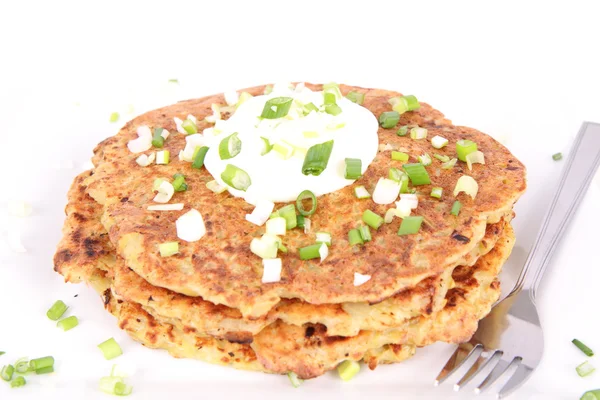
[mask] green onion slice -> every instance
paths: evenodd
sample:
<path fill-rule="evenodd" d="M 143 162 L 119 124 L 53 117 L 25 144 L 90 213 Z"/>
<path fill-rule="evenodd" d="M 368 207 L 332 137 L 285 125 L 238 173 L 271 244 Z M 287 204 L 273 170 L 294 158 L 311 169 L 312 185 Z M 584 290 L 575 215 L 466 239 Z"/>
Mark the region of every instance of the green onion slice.
<path fill-rule="evenodd" d="M 581 400 L 600 400 L 600 389 L 595 389 L 597 390 L 588 391 L 583 394 L 580 399 Z"/>
<path fill-rule="evenodd" d="M 32 359 L 29 363 L 30 369 L 34 371 L 54 366 L 54 358 L 51 356 L 46 356 L 48 357 L 44 357 L 36 359 Z"/>
<path fill-rule="evenodd" d="M 194 134 L 198 133 L 197 126 L 195 122 L 189 119 L 187 119 L 182 122 L 181 126 L 188 135 Z"/>
<path fill-rule="evenodd" d="M 431 191 L 431 192 L 430 196 L 434 198 L 440 199 L 442 195 L 443 191 L 443 188 L 439 187 L 433 187 Z"/>
<path fill-rule="evenodd" d="M 579 340 L 577 339 L 573 339 L 572 342 L 575 346 L 583 352 L 586 356 L 591 357 L 595 354 L 594 353 L 592 349 L 591 349 Z"/>
<path fill-rule="evenodd" d="M 221 179 L 228 185 L 232 187 L 237 190 L 246 191 L 251 184 L 251 179 L 249 175 L 243 170 L 229 163 L 221 175 Z"/>
<path fill-rule="evenodd" d="M 24 377 L 23 376 L 19 376 L 10 382 L 11 388 L 16 388 L 24 386 L 26 383 L 26 381 Z"/>
<path fill-rule="evenodd" d="M 298 226 L 298 220 L 296 214 L 296 208 L 294 204 L 290 204 L 285 206 L 271 214 L 271 218 L 279 217 L 283 217 L 286 221 L 286 230 L 290 230 Z M 303 227 L 305 226 L 300 226 Z"/>
<path fill-rule="evenodd" d="M 331 246 L 332 242 L 332 237 L 330 233 L 326 232 L 317 232 L 316 235 L 316 242 L 319 243 L 324 243 L 329 246 Z"/>
<path fill-rule="evenodd" d="M 453 158 L 450 160 L 442 163 L 442 169 L 452 169 L 455 165 L 457 162 L 457 158 Z"/>
<path fill-rule="evenodd" d="M 469 153 L 466 157 L 467 167 L 468 165 L 469 170 L 472 170 L 472 164 L 478 163 L 481 164 L 485 164 L 485 159 L 484 155 L 485 154 L 480 151 L 474 151 L 476 152 Z"/>
<path fill-rule="evenodd" d="M 376 230 L 383 224 L 384 220 L 384 218 L 382 217 L 370 210 L 365 210 L 362 216 L 362 220 L 368 225 L 374 229 Z"/>
<path fill-rule="evenodd" d="M 430 156 L 426 153 L 422 155 L 417 157 L 419 162 L 424 166 L 428 166 L 432 164 L 432 160 Z"/>
<path fill-rule="evenodd" d="M 286 160 L 292 157 L 292 156 L 294 152 L 294 146 L 284 141 L 278 141 L 272 146 L 272 150 L 276 152 L 282 159 Z"/>
<path fill-rule="evenodd" d="M 397 235 L 404 235 L 415 234 L 419 232 L 421 225 L 423 221 L 423 216 L 408 216 L 403 218 Z"/>
<path fill-rule="evenodd" d="M 367 242 L 372 240 L 372 236 L 371 235 L 369 226 L 363 225 L 361 225 L 358 229 L 361 237 L 364 242 Z"/>
<path fill-rule="evenodd" d="M 355 91 L 350 91 L 346 96 L 347 99 L 357 104 L 361 105 L 364 103 L 365 95 L 364 93 L 360 93 Z"/>
<path fill-rule="evenodd" d="M 309 216 L 315 213 L 317 206 L 317 201 L 316 197 L 312 191 L 308 190 L 303 190 L 298 196 L 296 201 L 296 205 L 299 212 L 302 216 Z M 303 200 L 310 199 L 312 203 L 310 210 L 304 209 Z"/>
<path fill-rule="evenodd" d="M 552 155 L 552 157 L 554 161 L 558 161 L 562 159 L 562 153 L 558 152 L 560 153 L 556 153 Z"/>
<path fill-rule="evenodd" d="M 276 119 L 284 117 L 288 114 L 293 101 L 292 97 L 278 97 L 267 100 L 266 102 L 261 115 L 261 118 L 270 119 Z"/>
<path fill-rule="evenodd" d="M 590 363 L 586 360 L 585 362 L 577 366 L 576 369 L 577 374 L 581 377 L 585 377 L 585 376 L 589 375 L 595 371 L 595 367 Z"/>
<path fill-rule="evenodd" d="M 427 138 L 428 130 L 425 128 L 417 127 L 415 127 L 411 129 L 410 133 L 411 139 L 418 140 Z"/>
<path fill-rule="evenodd" d="M 391 154 L 391 156 L 392 160 L 399 161 L 408 161 L 409 159 L 409 155 L 406 153 L 396 151 L 392 151 Z"/>
<path fill-rule="evenodd" d="M 162 148 L 164 144 L 165 139 L 162 135 L 164 129 L 160 127 L 156 127 L 158 128 L 154 128 L 152 143 L 152 147 L 153 146 L 157 148 Z"/>
<path fill-rule="evenodd" d="M 222 186 L 215 180 L 213 180 L 206 183 L 206 187 L 214 193 L 219 194 L 220 194 L 226 191 L 228 189 L 224 186 Z"/>
<path fill-rule="evenodd" d="M 319 243 L 308 246 L 299 249 L 299 255 L 301 260 L 308 260 L 312 259 L 319 258 L 321 257 L 319 252 L 320 246 L 321 248 L 322 243 Z"/>
<path fill-rule="evenodd" d="M 7 382 L 12 380 L 14 372 L 15 371 L 14 366 L 9 364 L 2 367 L 0 371 L 0 378 Z"/>
<path fill-rule="evenodd" d="M 4 355 L 5 354 L 7 353 L 3 351 L 0 351 L 0 356 Z"/>
<path fill-rule="evenodd" d="M 359 199 L 366 199 L 371 197 L 371 196 L 365 187 L 361 185 L 354 188 L 354 192 L 356 197 Z"/>
<path fill-rule="evenodd" d="M 408 175 L 404 174 L 403 174 L 400 179 L 400 193 L 403 194 L 408 193 L 408 185 L 409 179 Z"/>
<path fill-rule="evenodd" d="M 460 161 L 466 162 L 466 156 L 469 154 L 474 152 L 478 150 L 477 145 L 476 143 L 470 140 L 460 140 L 456 143 L 456 147 L 457 157 Z"/>
<path fill-rule="evenodd" d="M 49 366 L 47 367 L 46 367 L 35 370 L 36 375 L 39 375 L 46 374 L 54 372 L 54 368 L 53 366 Z"/>
<path fill-rule="evenodd" d="M 14 367 L 16 372 L 21 374 L 25 374 L 31 371 L 30 365 L 28 359 L 24 358 L 17 360 Z"/>
<path fill-rule="evenodd" d="M 434 157 L 443 163 L 450 161 L 450 157 L 446 156 L 447 155 L 434 154 Z"/>
<path fill-rule="evenodd" d="M 181 192 L 185 191 L 189 188 L 188 187 L 185 181 L 185 176 L 182 174 L 177 173 L 173 177 L 174 179 L 172 183 L 173 187 L 176 192 Z"/>
<path fill-rule="evenodd" d="M 400 182 L 403 175 L 404 177 L 405 173 L 396 168 L 390 168 L 388 174 L 388 178 L 396 182 Z"/>
<path fill-rule="evenodd" d="M 461 191 L 468 195 L 474 200 L 478 192 L 478 184 L 473 177 L 466 175 L 462 175 L 458 180 L 455 187 L 453 194 L 456 197 Z"/>
<path fill-rule="evenodd" d="M 329 104 L 325 105 L 325 112 L 328 114 L 335 116 L 339 115 L 342 111 L 341 107 L 340 107 L 336 104 Z"/>
<path fill-rule="evenodd" d="M 402 166 L 404 170 L 410 179 L 411 183 L 416 186 L 430 184 L 430 178 L 423 164 L 419 163 L 414 163 L 412 164 L 406 164 Z"/>
<path fill-rule="evenodd" d="M 302 173 L 305 175 L 311 175 L 318 176 L 326 169 L 333 147 L 334 141 L 332 140 L 323 143 L 314 145 L 309 148 L 305 157 L 302 169 Z"/>
<path fill-rule="evenodd" d="M 167 242 L 159 244 L 159 250 L 161 257 L 169 257 L 179 253 L 179 243 L 177 242 Z"/>
<path fill-rule="evenodd" d="M 301 386 L 303 382 L 303 380 L 299 378 L 297 374 L 293 372 L 289 372 L 287 375 L 291 383 L 294 388 L 297 388 Z"/>
<path fill-rule="evenodd" d="M 157 151 L 156 156 L 156 164 L 162 165 L 166 165 L 169 164 L 170 160 L 170 151 L 168 150 L 164 150 L 160 151 Z"/>
<path fill-rule="evenodd" d="M 238 133 L 236 132 L 224 138 L 220 143 L 219 148 L 219 155 L 222 160 L 230 159 L 235 157 L 240 153 L 242 146 L 242 142 L 238 137 Z"/>
<path fill-rule="evenodd" d="M 398 123 L 400 119 L 400 114 L 396 111 L 386 111 L 388 112 L 383 112 L 379 117 L 379 122 L 380 126 L 386 129 L 392 128 L 396 126 Z"/>
<path fill-rule="evenodd" d="M 411 111 L 419 109 L 420 105 L 417 99 L 414 95 L 406 95 L 408 96 L 403 96 L 391 98 L 388 102 L 392 105 L 392 109 L 402 114 L 407 111 Z"/>
<path fill-rule="evenodd" d="M 193 157 L 192 168 L 196 169 L 200 169 L 203 167 L 206 155 L 209 149 L 209 147 L 205 146 L 199 146 L 195 149 Z"/>
<path fill-rule="evenodd" d="M 439 149 L 443 148 L 444 147 L 448 144 L 448 140 L 447 139 L 437 135 L 431 139 L 431 143 L 434 148 Z"/>
<path fill-rule="evenodd" d="M 302 109 L 305 116 L 314 111 L 315 112 L 319 111 L 318 107 L 313 103 L 311 101 L 310 103 L 304 104 Z"/>
<path fill-rule="evenodd" d="M 360 364 L 356 361 L 350 360 L 346 360 L 337 366 L 337 370 L 340 377 L 343 381 L 348 381 L 352 379 L 357 375 L 360 370 Z"/>
<path fill-rule="evenodd" d="M 106 360 L 110 360 L 115 358 L 123 354 L 122 350 L 118 343 L 116 342 L 114 338 L 111 338 L 98 345 L 98 347 L 102 352 Z"/>
<path fill-rule="evenodd" d="M 72 329 L 78 325 L 78 318 L 75 316 L 70 316 L 68 317 L 63 319 L 57 322 L 57 326 L 65 331 Z"/>
<path fill-rule="evenodd" d="M 115 112 L 111 113 L 109 120 L 112 123 L 117 122 L 119 120 L 120 116 L 118 112 Z"/>
<path fill-rule="evenodd" d="M 462 203 L 459 201 L 455 201 L 451 209 L 451 214 L 457 216 L 458 216 L 462 207 Z"/>
<path fill-rule="evenodd" d="M 271 151 L 273 147 L 270 142 L 268 138 L 262 137 L 261 136 L 262 143 L 263 141 L 263 146 L 261 150 L 261 156 L 268 154 Z"/>
<path fill-rule="evenodd" d="M 359 230 L 357 229 L 353 229 L 348 232 L 348 240 L 350 245 L 352 246 L 360 244 L 363 244 L 364 242 L 361 235 Z"/>
<path fill-rule="evenodd" d="M 351 158 L 345 158 L 345 179 L 357 179 L 362 176 L 362 163 L 361 159 Z"/>
<path fill-rule="evenodd" d="M 55 321 L 59 320 L 66 311 L 68 307 L 63 301 L 59 300 L 57 300 L 47 312 L 47 317 L 52 320 Z"/>
<path fill-rule="evenodd" d="M 263 259 L 273 259 L 277 258 L 278 245 L 277 241 L 272 239 L 271 235 L 264 235 L 260 238 L 255 238 L 251 241 L 250 248 L 251 251 Z"/>
<path fill-rule="evenodd" d="M 405 126 L 400 127 L 397 132 L 397 135 L 400 136 L 406 136 L 408 133 L 408 126 L 405 125 Z"/>

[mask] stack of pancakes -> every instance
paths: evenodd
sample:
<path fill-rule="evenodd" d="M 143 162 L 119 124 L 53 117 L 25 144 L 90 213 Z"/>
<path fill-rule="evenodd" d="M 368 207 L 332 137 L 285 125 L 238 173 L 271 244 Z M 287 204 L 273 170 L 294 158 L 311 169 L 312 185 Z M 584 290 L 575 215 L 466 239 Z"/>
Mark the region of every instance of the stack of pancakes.
<path fill-rule="evenodd" d="M 244 220 L 255 207 L 227 193 L 215 194 L 205 187 L 214 178 L 204 169 L 199 170 L 175 157 L 185 145 L 185 136 L 177 133 L 173 119 L 194 115 L 200 121 L 212 114 L 211 104 L 224 104 L 223 96 L 219 95 L 186 101 L 145 114 L 127 123 L 117 135 L 102 142 L 95 150 L 94 169 L 77 176 L 69 193 L 64 234 L 55 256 L 55 269 L 69 282 L 87 282 L 101 294 L 106 309 L 118 319 L 120 328 L 148 347 L 168 350 L 175 357 L 193 358 L 237 368 L 275 373 L 293 372 L 302 378 L 317 377 L 345 360 L 363 360 L 373 370 L 378 364 L 399 362 L 415 354 L 416 348 L 438 341 L 457 343 L 468 341 L 500 294 L 498 275 L 514 244 L 514 235 L 510 224 L 514 205 L 525 189 L 525 167 L 505 148 L 490 137 L 471 128 L 455 126 L 440 113 L 422 102 L 419 110 L 402 114 L 399 125 L 427 127 L 429 138 L 438 135 L 448 138 L 450 145 L 434 152 L 454 158 L 456 141 L 470 138 L 485 155 L 486 165 L 474 164 L 471 172 L 461 161 L 452 169 L 441 169 L 437 159 L 427 168 L 433 185 L 416 186 L 420 204 L 414 213 L 425 218 L 418 234 L 398 236 L 399 217 L 373 233 L 373 240 L 362 246 L 349 246 L 347 232 L 356 226 L 366 208 L 383 216 L 389 206 L 378 205 L 370 200 L 357 200 L 353 193 L 354 185 L 363 185 L 371 192 L 380 177 L 387 177 L 391 150 L 404 151 L 413 158 L 432 151 L 430 141 L 398 136 L 395 129 L 379 129 L 380 152 L 362 177 L 355 184 L 318 198 L 318 210 L 311 218 L 313 232 L 324 231 L 332 233 L 333 242 L 326 260 L 300 260 L 297 249 L 314 243 L 314 237 L 300 229 L 288 231 L 283 240 L 289 252 L 281 256 L 283 264 L 281 282 L 262 284 L 262 260 L 250 251 L 250 240 L 263 234 L 265 229 Z M 172 155 L 171 164 L 140 167 L 126 147 L 140 126 L 161 127 L 173 132 L 164 146 Z M 169 177 L 182 172 L 190 189 L 176 194 L 172 202 L 185 204 L 183 211 L 147 211 L 153 197 L 152 186 L 156 178 Z M 177 240 L 175 220 L 194 207 L 204 216 L 207 233 L 199 242 L 189 243 Z M 340 86 L 343 93 L 354 90 L 365 94 L 364 106 L 377 116 L 390 109 L 388 99 L 400 94 L 383 90 Z M 480 186 L 475 200 L 463 193 L 452 196 L 456 182 L 461 175 L 471 175 Z M 180 253 L 171 257 L 161 257 L 158 250 L 159 243 L 180 241 Z M 354 286 L 354 273 L 372 276 L 370 280 L 359 286 Z M 444 194 L 440 200 L 430 197 L 431 186 L 442 186 Z M 457 198 L 463 205 L 458 217 L 449 212 Z M 262 94 L 264 86 L 245 90 L 254 95 Z M 199 131 L 210 126 L 207 122 L 198 122 Z M 306 85 L 313 90 L 320 90 L 320 85 Z"/>

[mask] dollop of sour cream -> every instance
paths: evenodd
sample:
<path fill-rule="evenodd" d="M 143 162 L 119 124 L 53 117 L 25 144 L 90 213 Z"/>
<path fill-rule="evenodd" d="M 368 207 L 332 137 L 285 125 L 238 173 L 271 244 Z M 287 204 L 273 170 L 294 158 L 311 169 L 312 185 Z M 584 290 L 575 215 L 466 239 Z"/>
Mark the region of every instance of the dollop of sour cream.
<path fill-rule="evenodd" d="M 276 202 L 287 202 L 295 200 L 302 191 L 309 190 L 318 196 L 333 192 L 352 184 L 354 180 L 345 178 L 345 158 L 361 159 L 363 174 L 373 161 L 378 151 L 378 121 L 369 110 L 344 98 L 337 99 L 337 104 L 343 111 L 335 117 L 323 111 L 313 111 L 305 116 L 293 108 L 286 117 L 275 119 L 260 119 L 266 101 L 276 97 L 290 97 L 302 104 L 312 103 L 320 109 L 324 102 L 322 92 L 314 92 L 300 84 L 294 89 L 286 85 L 276 85 L 273 91 L 267 95 L 256 96 L 243 102 L 228 120 L 218 122 L 215 127 L 204 131 L 205 140 L 210 148 L 205 157 L 205 166 L 218 183 L 227 187 L 232 195 L 243 198 L 254 204 L 260 199 Z M 326 168 L 319 176 L 305 175 L 301 172 L 306 152 L 310 147 L 331 140 L 335 142 Z M 249 173 L 251 184 L 245 192 L 230 187 L 222 180 L 221 175 L 229 163 Z M 228 136 L 236 132 L 242 143 L 240 152 L 233 158 L 222 160 L 219 154 L 219 143 Z M 281 141 L 294 147 L 294 154 L 286 160 L 277 152 L 273 150 L 262 156 L 265 141 L 261 138 L 267 138 L 271 145 Z"/>

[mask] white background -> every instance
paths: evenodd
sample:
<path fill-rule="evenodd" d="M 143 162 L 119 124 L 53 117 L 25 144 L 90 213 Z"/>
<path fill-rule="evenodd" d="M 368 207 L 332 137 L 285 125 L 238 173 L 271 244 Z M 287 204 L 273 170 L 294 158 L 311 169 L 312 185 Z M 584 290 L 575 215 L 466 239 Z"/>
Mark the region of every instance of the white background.
<path fill-rule="evenodd" d="M 112 364 L 103 360 L 95 345 L 114 335 L 127 353 L 117 362 L 138 367 L 133 377 L 136 398 L 158 398 L 166 395 L 225 396 L 235 394 L 262 398 L 345 397 L 441 398 L 451 393 L 450 387 L 431 389 L 432 380 L 453 348 L 439 344 L 401 365 L 379 368 L 375 374 L 365 370 L 351 383 L 341 383 L 333 373 L 293 391 L 285 378 L 235 371 L 188 360 L 173 360 L 160 352 L 147 350 L 127 339 L 88 288 L 66 285 L 52 270 L 52 254 L 60 236 L 66 192 L 72 178 L 83 169 L 95 143 L 116 132 L 121 123 L 141 112 L 182 99 L 277 81 L 341 82 L 361 86 L 387 88 L 414 95 L 444 112 L 453 122 L 474 127 L 503 141 L 528 166 L 529 190 L 517 207 L 517 247 L 504 277 L 508 283 L 521 265 L 534 238 L 562 164 L 551 160 L 552 153 L 567 150 L 583 119 L 600 122 L 600 62 L 597 50 L 600 33 L 597 2 L 370 1 L 366 2 L 302 2 L 118 2 L 4 1 L 0 3 L 0 126 L 3 130 L 0 163 L 0 233 L 0 349 L 9 352 L 0 358 L 0 365 L 22 356 L 54 355 L 57 360 L 56 374 L 32 378 L 26 388 L 12 391 L 0 381 L 0 398 L 82 398 L 105 398 L 96 389 L 98 378 L 108 373 Z M 600 387 L 600 374 L 579 379 L 573 368 L 585 359 L 569 342 L 578 336 L 599 351 L 596 285 L 600 276 L 597 257 L 598 187 L 592 187 L 541 289 L 540 310 L 546 337 L 545 358 L 533 378 L 514 398 L 578 398 L 584 390 Z M 81 320 L 81 326 L 67 333 L 56 330 L 43 314 L 56 298 L 63 298 Z M 34 215 L 19 221 L 5 216 L 8 199 L 25 199 L 34 205 Z M 4 242 L 8 230 L 19 230 L 29 253 L 13 254 Z M 121 112 L 119 124 L 107 123 L 112 111 Z M 181 85 L 167 83 L 177 77 Z"/>

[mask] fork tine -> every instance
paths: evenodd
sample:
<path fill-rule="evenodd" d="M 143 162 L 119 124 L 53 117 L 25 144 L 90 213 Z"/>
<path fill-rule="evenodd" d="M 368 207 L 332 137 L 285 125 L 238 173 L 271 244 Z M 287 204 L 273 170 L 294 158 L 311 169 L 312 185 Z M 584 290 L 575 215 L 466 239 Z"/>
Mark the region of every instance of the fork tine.
<path fill-rule="evenodd" d="M 472 348 L 470 352 L 465 356 L 461 360 L 461 356 L 466 350 L 463 346 L 465 345 L 461 344 L 451 356 L 446 364 L 442 369 L 436 378 L 434 385 L 437 386 L 443 382 L 453 373 L 457 370 L 476 354 L 478 358 L 483 351 L 483 346 L 479 344 Z"/>
<path fill-rule="evenodd" d="M 510 394 L 524 383 L 529 377 L 534 370 L 520 362 L 517 369 L 508 381 L 507 381 L 498 394 L 498 398 L 504 397 Z"/>
<path fill-rule="evenodd" d="M 465 375 L 455 384 L 454 389 L 456 391 L 458 391 L 469 383 L 474 377 L 478 375 L 497 360 L 503 356 L 503 352 L 499 350 L 495 350 L 489 357 L 485 358 L 481 356 L 477 361 Z"/>
<path fill-rule="evenodd" d="M 494 368 L 487 376 L 475 389 L 475 394 L 479 394 L 485 390 L 490 386 L 506 371 L 510 364 L 507 361 L 500 359 Z"/>

